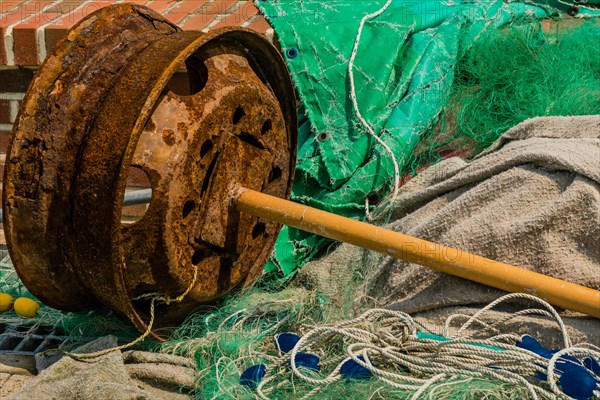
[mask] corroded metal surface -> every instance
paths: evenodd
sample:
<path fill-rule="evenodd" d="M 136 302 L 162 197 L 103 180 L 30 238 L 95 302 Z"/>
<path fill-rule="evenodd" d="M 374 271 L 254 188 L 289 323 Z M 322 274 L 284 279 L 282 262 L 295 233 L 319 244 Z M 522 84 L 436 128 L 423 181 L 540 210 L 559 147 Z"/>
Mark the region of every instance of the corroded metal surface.
<path fill-rule="evenodd" d="M 239 185 L 281 197 L 289 196 L 294 163 L 296 118 L 293 89 L 285 65 L 277 50 L 261 36 L 246 30 L 229 28 L 205 34 L 182 32 L 145 7 L 122 5 L 103 9 L 78 24 L 39 71 L 25 99 L 12 135 L 5 175 L 4 204 L 5 227 L 12 257 L 19 274 L 32 293 L 49 305 L 70 310 L 94 307 L 97 301 L 129 317 L 140 330 L 147 326 L 146 303 L 132 301 L 139 295 L 156 292 L 176 297 L 190 285 L 195 265 L 200 273 L 193 290 L 181 304 L 160 305 L 157 311 L 157 326 L 176 324 L 197 305 L 211 301 L 235 287 L 247 283 L 260 273 L 275 241 L 280 225 L 236 212 L 231 198 Z M 145 171 L 153 187 L 152 201 L 142 219 L 131 225 L 121 225 L 121 211 L 128 170 L 132 165 Z M 169 82 L 175 72 L 185 67 L 190 81 L 190 92 L 170 91 Z"/>
<path fill-rule="evenodd" d="M 120 70 L 143 49 L 163 36 L 175 33 L 177 28 L 162 20 L 160 16 L 144 9 L 122 6 L 96 12 L 78 24 L 45 62 L 34 79 L 24 100 L 10 140 L 4 179 L 4 224 L 12 259 L 23 282 L 43 302 L 54 307 L 69 310 L 86 308 L 96 304 L 96 299 L 79 279 L 70 253 L 65 250 L 65 238 L 72 234 L 72 208 L 70 202 L 71 187 L 80 147 L 106 91 L 114 84 Z"/>

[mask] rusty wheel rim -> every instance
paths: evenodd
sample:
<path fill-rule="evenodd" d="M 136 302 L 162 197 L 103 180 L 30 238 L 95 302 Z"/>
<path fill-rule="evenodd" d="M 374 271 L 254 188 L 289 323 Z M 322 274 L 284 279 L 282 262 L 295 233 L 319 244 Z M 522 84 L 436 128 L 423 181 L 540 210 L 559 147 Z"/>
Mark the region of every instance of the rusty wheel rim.
<path fill-rule="evenodd" d="M 282 57 L 269 41 L 247 30 L 228 28 L 206 34 L 183 32 L 144 7 L 122 5 L 105 8 L 85 19 L 69 33 L 70 47 L 64 41 L 39 71 L 27 95 L 12 136 L 5 176 L 4 211 L 9 249 L 20 277 L 35 296 L 53 307 L 70 310 L 94 307 L 99 302 L 127 316 L 139 330 L 147 329 L 147 302 L 132 300 L 150 292 L 176 297 L 192 283 L 194 267 L 199 269 L 193 289 L 182 303 L 157 305 L 156 327 L 175 325 L 200 304 L 210 302 L 235 287 L 251 282 L 260 272 L 274 244 L 280 226 L 235 212 L 232 195 L 239 185 L 281 197 L 289 197 L 294 167 L 296 118 L 293 88 Z M 153 195 L 148 209 L 140 220 L 129 226 L 121 225 L 121 208 L 130 165 L 143 169 L 152 183 Z M 171 77 L 185 65 L 190 81 L 190 93 L 176 93 L 168 89 Z M 104 63 L 89 72 L 88 81 L 63 72 L 82 68 L 95 68 L 89 58 L 106 51 Z M 65 109 L 73 95 L 86 104 Z M 41 249 L 40 227 L 52 246 Z M 67 126 L 46 123 L 54 118 Z M 88 42 L 77 43 L 84 32 Z"/>

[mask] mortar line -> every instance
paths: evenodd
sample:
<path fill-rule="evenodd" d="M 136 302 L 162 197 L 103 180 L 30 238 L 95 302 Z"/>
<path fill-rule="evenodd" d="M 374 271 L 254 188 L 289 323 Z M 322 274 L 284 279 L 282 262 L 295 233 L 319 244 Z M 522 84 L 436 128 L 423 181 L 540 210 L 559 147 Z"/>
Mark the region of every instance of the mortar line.
<path fill-rule="evenodd" d="M 5 15 L 7 15 L 11 13 L 20 7 L 29 4 L 32 0 L 26 0 L 17 4 L 13 7 L 9 9 L 5 12 L 0 13 L 0 19 Z M 1 0 L 0 0 L 0 4 L 1 2 Z"/>
<path fill-rule="evenodd" d="M 179 22 L 178 27 L 182 27 L 192 18 L 197 15 L 202 14 L 203 11 L 210 6 L 210 5 L 215 3 L 215 0 L 210 0 L 193 13 L 191 13 Z"/>
<path fill-rule="evenodd" d="M 9 117 L 10 123 L 14 123 L 16 120 L 19 109 L 19 105 L 18 100 L 11 100 L 10 103 L 10 115 Z"/>
<path fill-rule="evenodd" d="M 87 0 L 67 13 L 59 16 L 46 23 L 39 27 L 36 33 L 37 40 L 38 54 L 38 63 L 40 64 L 46 59 L 47 55 L 47 50 L 45 41 L 46 37 L 45 33 L 46 27 L 55 22 L 61 19 L 70 15 L 74 15 L 78 11 L 87 5 L 93 2 L 95 0 Z"/>
<path fill-rule="evenodd" d="M 25 94 L 24 93 L 16 92 L 8 92 L 4 93 L 0 93 L 0 100 L 21 100 L 23 99 Z"/>
<path fill-rule="evenodd" d="M 50 4 L 46 6 L 38 13 L 34 13 L 10 25 L 6 28 L 4 40 L 7 61 L 6 65 L 15 65 L 14 43 L 13 32 L 13 28 L 18 25 L 27 22 L 33 18 L 44 13 L 48 10 L 62 2 L 62 0 L 55 0 Z"/>
<path fill-rule="evenodd" d="M 247 2 L 247 0 L 238 0 L 235 4 L 228 9 L 222 14 L 218 14 L 212 22 L 203 29 L 203 31 L 208 31 L 218 24 L 220 21 L 229 16 L 234 14 L 241 6 Z"/>

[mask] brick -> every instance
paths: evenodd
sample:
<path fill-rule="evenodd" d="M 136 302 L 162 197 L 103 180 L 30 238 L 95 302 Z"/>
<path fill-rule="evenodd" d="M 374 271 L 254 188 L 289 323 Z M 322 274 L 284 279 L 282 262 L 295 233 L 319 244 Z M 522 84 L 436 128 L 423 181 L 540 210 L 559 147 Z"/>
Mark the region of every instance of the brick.
<path fill-rule="evenodd" d="M 45 8 L 52 4 L 53 0 L 30 0 L 28 1 L 20 1 L 18 2 L 14 1 L 2 2 L 7 4 L 2 6 L 3 14 L 0 18 L 0 23 L 5 23 L 4 19 L 9 15 L 16 14 L 20 16 L 24 20 L 33 16 L 39 15 Z"/>
<path fill-rule="evenodd" d="M 167 19 L 171 22 L 175 24 L 179 24 L 187 17 L 197 12 L 210 3 L 210 0 L 190 0 L 178 2 L 176 6 L 169 10 L 164 16 Z"/>
<path fill-rule="evenodd" d="M 27 2 L 28 1 L 23 2 L 15 9 L 11 12 L 8 16 L 15 14 L 19 16 L 22 22 L 25 22 L 33 18 L 40 18 L 45 11 L 50 7 L 55 0 L 34 0 Z M 3 15 L 2 18 L 6 17 L 8 15 Z M 2 20 L 2 24 L 5 22 Z"/>
<path fill-rule="evenodd" d="M 258 10 L 254 4 L 250 2 L 246 2 L 232 13 L 226 16 L 222 19 L 213 27 L 210 29 L 216 29 L 224 27 L 236 27 L 240 26 L 251 18 L 258 14 Z"/>
<path fill-rule="evenodd" d="M 126 0 L 125 3 L 132 3 L 138 5 L 146 5 L 146 4 L 151 2 L 153 0 Z"/>
<path fill-rule="evenodd" d="M 46 51 L 49 55 L 55 48 L 59 41 L 63 39 L 66 35 L 70 28 L 75 25 L 76 21 L 70 16 L 66 16 L 61 19 L 57 21 L 46 27 L 45 32 L 45 41 Z"/>
<path fill-rule="evenodd" d="M 146 6 L 161 14 L 163 14 L 170 7 L 175 5 L 177 1 L 171 0 L 156 0 L 146 5 Z M 189 2 L 193 2 L 195 0 L 188 0 Z"/>
<path fill-rule="evenodd" d="M 98 1 L 94 1 L 90 3 L 84 5 L 69 15 L 73 15 L 74 22 L 76 23 L 85 17 L 103 8 L 111 5 L 116 2 L 113 0 L 102 0 Z"/>
<path fill-rule="evenodd" d="M 11 101 L 2 99 L 2 95 L 0 93 L 0 124 L 7 124 L 11 123 Z"/>
<path fill-rule="evenodd" d="M 13 29 L 14 50 L 15 62 L 16 65 L 25 66 L 31 66 L 38 65 L 38 43 L 37 32 L 39 27 L 61 16 L 61 14 L 55 13 L 42 13 L 40 17 L 36 16 L 25 23 L 17 25 Z"/>
<path fill-rule="evenodd" d="M 27 89 L 30 83 L 33 78 L 34 72 L 32 69 L 18 68 L 12 68 L 10 69 L 0 69 L 0 81 L 2 84 L 2 91 L 6 93 L 24 93 Z M 3 93 L 0 93 L 0 98 L 2 98 Z"/>
<path fill-rule="evenodd" d="M 206 28 L 212 23 L 214 22 L 217 17 L 225 14 L 238 2 L 235 0 L 216 0 L 203 8 L 201 12 L 195 15 L 186 22 L 182 27 L 185 30 L 190 30 L 201 31 Z"/>
<path fill-rule="evenodd" d="M 64 15 L 71 13 L 76 9 L 86 2 L 86 0 L 64 0 L 59 3 L 47 9 L 45 13 L 52 13 Z"/>
<path fill-rule="evenodd" d="M 181 1 L 177 2 L 175 6 L 170 9 L 168 13 L 179 13 L 192 14 L 200 9 L 210 2 L 210 0 L 188 0 L 186 1 Z"/>
<path fill-rule="evenodd" d="M 61 18 L 48 25 L 45 29 L 45 38 L 46 52 L 48 53 L 52 52 L 60 40 L 62 40 L 66 35 L 68 31 L 82 19 L 88 15 L 102 8 L 115 3 L 115 1 L 110 1 L 94 1 L 83 5 L 66 14 Z M 135 1 L 126 1 L 130 3 L 141 4 L 143 5 L 150 2 L 150 0 L 137 0 Z"/>
<path fill-rule="evenodd" d="M 47 54 L 51 53 L 55 48 L 59 41 L 65 37 L 68 31 L 82 19 L 88 15 L 100 9 L 101 8 L 114 3 L 114 1 L 94 1 L 74 9 L 69 13 L 66 14 L 61 18 L 46 26 L 44 34 L 45 38 L 45 46 Z"/>
<path fill-rule="evenodd" d="M 7 65 L 7 57 L 5 41 L 5 35 L 6 37 L 8 27 L 13 24 L 17 23 L 23 19 L 20 11 L 18 10 L 13 12 L 2 16 L 0 20 L 0 65 Z"/>
<path fill-rule="evenodd" d="M 190 18 L 182 27 L 184 30 L 201 31 L 211 24 L 215 20 L 216 14 L 209 14 L 201 13 Z"/>
<path fill-rule="evenodd" d="M 264 16 L 260 15 L 247 27 L 259 33 L 264 34 L 270 29 L 271 29 L 271 26 Z"/>
<path fill-rule="evenodd" d="M 136 167 L 130 167 L 127 180 L 127 186 L 142 188 L 147 188 L 152 187 L 148 177 L 145 172 L 141 169 Z"/>
<path fill-rule="evenodd" d="M 148 209 L 148 205 L 136 205 L 132 206 L 126 206 L 122 207 L 121 218 L 121 222 L 126 225 L 139 221 L 143 216 Z"/>
<path fill-rule="evenodd" d="M 38 28 L 35 34 L 36 42 L 38 49 L 38 54 L 37 56 L 38 62 L 42 62 L 49 52 L 53 51 L 54 47 L 48 48 L 47 44 L 46 35 L 47 27 L 52 24 L 66 17 L 71 16 L 70 18 L 74 21 L 79 18 L 74 17 L 76 13 L 75 11 L 82 8 L 85 4 L 87 0 L 64 0 L 59 3 L 52 6 L 44 13 L 45 21 L 43 21 L 36 27 Z M 15 58 L 20 60 L 20 57 L 15 54 Z M 22 27 L 15 27 L 15 31 L 21 28 Z"/>
<path fill-rule="evenodd" d="M 15 8 L 21 4 L 26 2 L 28 0 L 3 0 L 1 1 L 0 2 L 0 14 L 4 14 L 8 13 Z"/>
<path fill-rule="evenodd" d="M 31 20 L 41 20 L 45 9 L 52 4 L 53 0 L 34 0 L 36 1 L 26 2 L 18 7 L 11 13 L 3 15 L 0 24 L 0 39 L 2 39 L 0 47 L 0 63 L 7 64 L 8 60 L 8 56 L 6 51 L 7 37 L 10 33 L 10 28 L 22 24 L 24 24 Z M 29 47 L 35 47 L 35 42 L 32 46 L 31 42 L 27 42 Z M 12 51 L 16 50 L 16 46 L 13 46 Z"/>
<path fill-rule="evenodd" d="M 16 9 L 22 4 L 28 1 L 26 0 L 0 0 L 0 21 L 3 15 L 4 14 L 8 14 L 15 10 Z"/>
<path fill-rule="evenodd" d="M 17 65 L 36 66 L 46 54 L 53 51 L 59 41 L 63 39 L 68 31 L 83 18 L 103 7 L 116 3 L 116 0 L 99 0 L 95 1 L 77 0 L 64 0 L 53 6 L 53 0 L 0 0 L 0 38 L 0 65 L 7 65 L 7 56 L 4 45 L 7 29 L 12 26 L 14 60 Z M 250 0 L 243 2 L 239 0 L 123 0 L 127 2 L 145 5 L 162 14 L 169 20 L 187 30 L 203 30 L 208 27 L 215 28 L 247 25 L 261 33 L 265 33 L 270 27 Z M 45 29 L 39 33 L 40 27 Z"/>
<path fill-rule="evenodd" d="M 227 14 L 230 9 L 239 1 L 237 0 L 215 0 L 205 7 L 202 11 L 203 14 L 216 14 L 220 15 Z"/>
<path fill-rule="evenodd" d="M 5 154 L 7 152 L 8 144 L 10 133 L 10 131 L 2 130 L 0 130 L 0 152 L 1 154 Z M 3 161 L 1 161 L 2 163 L 3 165 Z"/>

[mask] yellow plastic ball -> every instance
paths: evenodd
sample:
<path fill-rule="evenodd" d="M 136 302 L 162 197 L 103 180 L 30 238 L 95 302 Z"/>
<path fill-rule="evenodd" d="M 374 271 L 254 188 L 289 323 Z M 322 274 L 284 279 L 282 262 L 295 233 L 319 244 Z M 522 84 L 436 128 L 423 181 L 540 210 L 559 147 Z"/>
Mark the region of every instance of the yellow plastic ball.
<path fill-rule="evenodd" d="M 35 316 L 40 307 L 38 303 L 33 300 L 29 298 L 23 297 L 19 297 L 21 298 L 16 299 L 13 306 L 15 311 L 18 315 L 22 317 L 31 318 Z"/>
<path fill-rule="evenodd" d="M 6 293 L 0 293 L 0 313 L 3 312 L 9 311 L 11 307 L 13 301 L 13 297 L 10 294 Z"/>

